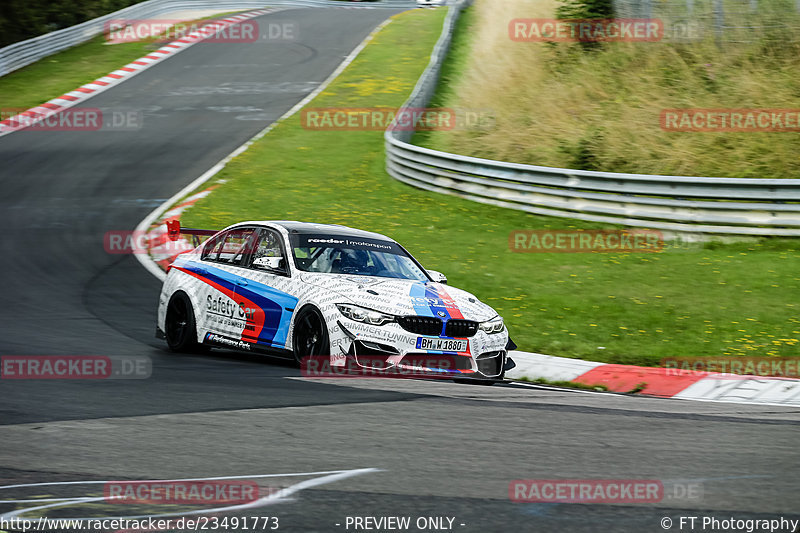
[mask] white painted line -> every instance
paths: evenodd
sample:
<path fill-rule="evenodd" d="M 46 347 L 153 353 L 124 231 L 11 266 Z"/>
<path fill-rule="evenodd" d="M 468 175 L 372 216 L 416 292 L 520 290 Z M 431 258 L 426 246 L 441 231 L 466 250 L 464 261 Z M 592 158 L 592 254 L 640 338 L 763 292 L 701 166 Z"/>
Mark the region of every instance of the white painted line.
<path fill-rule="evenodd" d="M 678 400 L 696 402 L 704 402 L 717 403 L 732 404 L 754 406 L 768 406 L 773 407 L 796 408 L 800 407 L 800 403 L 783 403 L 761 402 L 725 399 L 717 399 L 693 397 L 682 397 L 677 395 L 669 398 L 663 398 L 661 399 L 674 400 Z"/>
<path fill-rule="evenodd" d="M 107 85 L 100 85 L 95 88 L 94 81 L 50 100 L 44 104 L 57 104 L 60 108 L 54 109 L 42 108 L 46 111 L 40 119 L 32 122 L 34 124 L 46 116 L 51 116 L 59 113 L 66 109 L 82 103 L 99 94 L 122 83 L 154 65 L 166 60 L 189 47 L 201 42 L 226 26 L 220 25 L 219 29 L 209 33 L 199 30 L 190 33 L 191 40 L 187 42 L 173 42 L 132 61 L 126 65 L 110 73 L 120 77 L 116 78 L 107 75 L 99 79 L 108 83 Z M 255 10 L 242 15 L 250 19 L 292 8 L 285 7 Z M 10 126 L 7 130 L 2 122 L 13 121 L 14 117 L 10 117 L 0 122 L 0 137 L 28 128 Z M 145 56 L 160 52 L 163 56 L 156 59 L 149 58 Z M 64 95 L 76 97 L 75 100 L 61 99 Z M 24 115 L 35 108 L 31 108 L 14 116 Z M 83 92 L 78 89 L 91 89 L 91 92 Z"/>
<path fill-rule="evenodd" d="M 274 122 L 263 129 L 245 143 L 237 148 L 227 156 L 155 209 L 137 225 L 134 234 L 144 235 L 166 210 L 182 198 L 199 187 L 223 169 L 231 160 L 245 151 L 253 144 L 263 137 L 277 125 L 301 109 L 310 102 L 332 82 L 353 61 L 380 30 L 390 23 L 392 19 L 387 19 L 373 30 L 316 89 Z M 143 254 L 134 254 L 144 268 L 157 278 L 162 281 L 166 278 L 166 274 L 155 262 L 147 252 Z"/>
<path fill-rule="evenodd" d="M 515 361 L 516 367 L 505 373 L 508 379 L 516 379 L 521 377 L 536 378 L 542 378 L 552 381 L 571 381 L 591 370 L 606 364 L 578 359 L 573 359 L 519 351 L 510 351 L 509 356 Z"/>
<path fill-rule="evenodd" d="M 160 518 L 209 514 L 234 511 L 254 508 L 282 502 L 289 501 L 292 495 L 309 488 L 364 474 L 377 472 L 381 469 L 371 468 L 305 473 L 269 474 L 246 476 L 229 476 L 209 478 L 192 478 L 172 480 L 132 480 L 131 483 L 147 483 L 155 481 L 163 483 L 173 482 L 242 479 L 319 475 L 322 476 L 305 480 L 253 501 L 242 504 L 206 509 L 148 515 L 112 516 L 102 516 L 69 518 L 77 521 L 85 521 L 109 519 L 129 519 Z M 78 497 L 71 499 L 66 499 L 45 505 L 17 509 L 0 515 L 0 520 L 9 520 L 24 513 L 59 507 L 102 501 L 107 501 L 108 497 Z M 78 484 L 103 484 L 111 481 L 79 481 L 77 482 L 51 482 L 0 486 L 0 489 L 41 486 L 73 485 Z M 9 500 L 0 503 L 18 503 L 25 500 Z M 40 517 L 25 517 L 30 520 L 36 520 Z M 40 502 L 49 500 L 36 500 Z"/>
<path fill-rule="evenodd" d="M 618 395 L 604 391 L 598 391 L 574 388 L 543 385 L 525 382 L 523 381 L 514 381 L 509 386 L 531 388 L 535 389 L 546 390 L 553 392 L 581 393 L 586 394 L 598 394 L 606 396 L 618 396 Z"/>
<path fill-rule="evenodd" d="M 229 476 L 167 479 L 134 480 L 132 481 L 145 483 L 150 482 L 164 482 L 209 481 L 225 480 L 248 479 L 255 479 L 275 477 L 288 477 L 335 474 L 343 472 L 347 472 L 350 470 L 334 470 L 332 471 L 298 472 L 294 473 L 268 474 Z M 48 486 L 84 485 L 102 484 L 121 481 L 119 480 L 92 480 L 90 481 L 70 481 L 46 482 L 19 484 L 0 486 L 0 490 L 19 488 L 39 487 Z"/>

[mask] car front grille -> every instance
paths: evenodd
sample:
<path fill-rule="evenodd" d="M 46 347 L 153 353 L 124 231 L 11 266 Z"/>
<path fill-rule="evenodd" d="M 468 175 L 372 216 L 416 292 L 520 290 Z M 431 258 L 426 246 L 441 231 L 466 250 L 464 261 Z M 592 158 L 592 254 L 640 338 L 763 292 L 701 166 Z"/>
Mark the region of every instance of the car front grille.
<path fill-rule="evenodd" d="M 434 317 L 416 316 L 403 316 L 397 318 L 398 324 L 404 329 L 412 333 L 421 335 L 440 336 L 442 332 L 442 321 L 439 319 Z"/>
<path fill-rule="evenodd" d="M 449 337 L 460 338 L 471 337 L 475 335 L 478 329 L 478 323 L 474 321 L 459 319 L 451 319 L 446 323 L 445 334 Z"/>
<path fill-rule="evenodd" d="M 442 327 L 443 323 L 441 319 L 435 317 L 417 316 L 402 316 L 397 319 L 398 324 L 404 329 L 415 334 L 424 335 L 438 336 L 442 335 Z M 478 329 L 478 323 L 474 321 L 459 319 L 450 319 L 445 325 L 445 336 L 456 338 L 466 338 L 474 336 Z"/>

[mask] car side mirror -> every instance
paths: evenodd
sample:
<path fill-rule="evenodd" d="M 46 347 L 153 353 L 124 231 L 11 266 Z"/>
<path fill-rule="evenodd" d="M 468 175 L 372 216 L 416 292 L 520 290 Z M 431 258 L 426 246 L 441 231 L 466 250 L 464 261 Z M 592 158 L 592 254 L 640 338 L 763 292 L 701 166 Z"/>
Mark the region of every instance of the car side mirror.
<path fill-rule="evenodd" d="M 447 284 L 447 277 L 443 274 L 437 271 L 431 270 L 427 270 L 427 271 L 429 275 L 432 279 L 435 282 L 443 284 Z"/>
<path fill-rule="evenodd" d="M 284 270 L 284 261 L 282 257 L 259 257 L 254 260 L 252 264 L 255 267 L 263 269 L 272 270 Z"/>

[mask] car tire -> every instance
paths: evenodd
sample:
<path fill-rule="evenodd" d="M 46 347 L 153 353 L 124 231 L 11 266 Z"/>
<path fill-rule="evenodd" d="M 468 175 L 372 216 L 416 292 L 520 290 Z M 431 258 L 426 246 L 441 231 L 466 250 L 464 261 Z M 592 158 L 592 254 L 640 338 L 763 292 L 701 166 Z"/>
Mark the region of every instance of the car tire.
<path fill-rule="evenodd" d="M 294 323 L 292 342 L 294 357 L 298 365 L 301 365 L 303 358 L 311 356 L 330 356 L 329 336 L 326 324 L 324 318 L 319 310 L 312 306 L 307 306 L 300 311 L 297 316 Z"/>
<path fill-rule="evenodd" d="M 197 333 L 195 317 L 191 301 L 185 293 L 180 291 L 173 294 L 168 304 L 166 313 L 165 324 L 165 339 L 171 351 L 178 352 L 195 352 L 200 351 L 201 346 L 197 341 Z"/>

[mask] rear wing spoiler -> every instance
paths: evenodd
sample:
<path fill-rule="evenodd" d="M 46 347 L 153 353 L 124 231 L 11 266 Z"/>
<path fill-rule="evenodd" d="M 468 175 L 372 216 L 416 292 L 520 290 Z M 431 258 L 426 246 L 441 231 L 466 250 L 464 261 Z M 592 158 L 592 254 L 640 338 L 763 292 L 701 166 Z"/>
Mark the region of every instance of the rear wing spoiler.
<path fill-rule="evenodd" d="M 200 245 L 200 237 L 205 236 L 209 237 L 218 233 L 218 230 L 195 229 L 189 228 L 182 228 L 178 219 L 166 221 L 167 227 L 167 236 L 172 241 L 177 241 L 180 237 L 181 234 L 192 236 L 192 245 L 196 247 Z"/>

